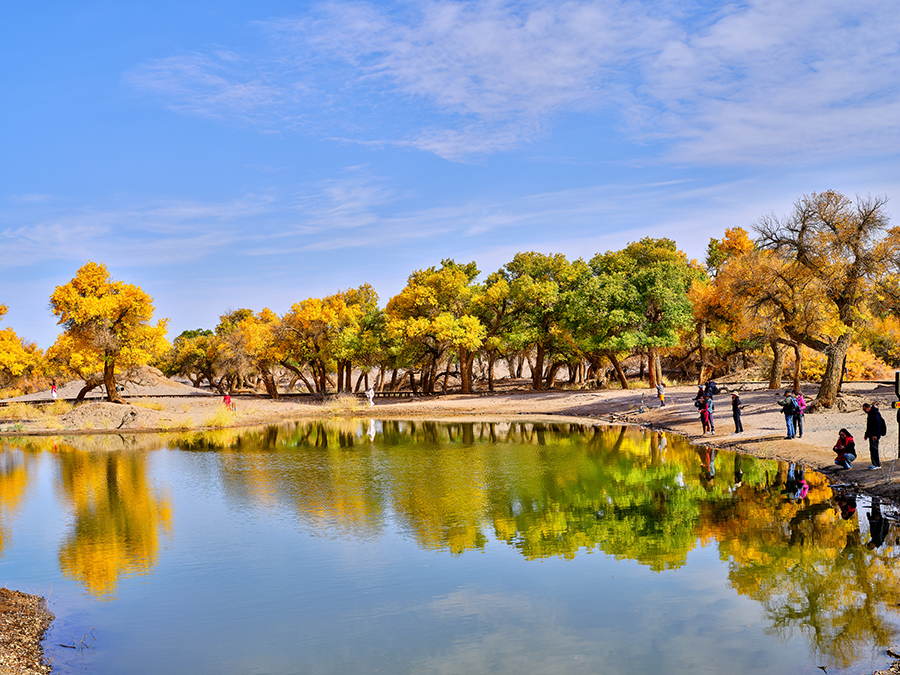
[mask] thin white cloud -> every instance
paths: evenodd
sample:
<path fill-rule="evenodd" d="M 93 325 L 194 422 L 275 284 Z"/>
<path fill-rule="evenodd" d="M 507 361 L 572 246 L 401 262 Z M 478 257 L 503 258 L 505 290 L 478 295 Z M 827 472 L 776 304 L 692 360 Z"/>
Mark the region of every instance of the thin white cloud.
<path fill-rule="evenodd" d="M 833 0 L 758 1 L 728 7 L 709 25 L 665 44 L 656 57 L 648 61 L 641 100 L 655 110 L 652 129 L 674 142 L 672 157 L 696 163 L 736 164 L 818 160 L 829 157 L 894 153 L 900 148 L 900 20 L 894 9 L 885 3 L 866 0 L 851 5 Z"/>
<path fill-rule="evenodd" d="M 592 113 L 608 108 L 621 112 L 624 132 L 640 140 L 665 143 L 671 158 L 692 163 L 775 163 L 862 153 L 883 154 L 900 151 L 900 62 L 896 35 L 900 34 L 900 17 L 887 2 L 865 0 L 849 5 L 841 0 L 759 0 L 710 8 L 701 2 L 647 5 L 627 0 L 589 0 L 565 2 L 439 1 L 386 5 L 329 1 L 302 19 L 275 19 L 259 24 L 270 38 L 268 51 L 244 56 L 220 49 L 161 58 L 141 65 L 126 76 L 133 86 L 164 96 L 171 108 L 187 113 L 240 119 L 275 129 L 305 126 L 357 142 L 417 148 L 454 160 L 513 149 L 545 135 L 569 112 Z"/>
<path fill-rule="evenodd" d="M 161 58 L 149 61 L 125 74 L 124 80 L 133 87 L 163 97 L 174 111 L 212 117 L 226 117 L 261 123 L 271 118 L 272 110 L 283 105 L 285 94 L 283 88 L 270 82 L 264 70 L 231 52 L 219 51 L 209 54 L 192 53 Z"/>
<path fill-rule="evenodd" d="M 81 205 L 59 206 L 49 209 L 38 203 L 0 213 L 0 219 L 9 224 L 0 230 L 0 265 L 12 268 L 44 263 L 49 261 L 128 260 L 135 265 L 156 265 L 162 263 L 180 263 L 198 260 L 217 250 L 225 249 L 246 236 L 243 230 L 247 223 L 270 214 L 272 209 L 271 197 L 248 196 L 243 198 L 221 203 L 192 202 L 183 200 L 122 205 L 115 208 L 100 209 Z"/>

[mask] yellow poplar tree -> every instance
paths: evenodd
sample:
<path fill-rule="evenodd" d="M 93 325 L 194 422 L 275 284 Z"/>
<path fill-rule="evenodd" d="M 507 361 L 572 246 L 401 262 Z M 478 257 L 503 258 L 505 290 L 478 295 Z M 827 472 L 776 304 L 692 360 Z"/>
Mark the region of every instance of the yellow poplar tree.
<path fill-rule="evenodd" d="M 460 361 L 462 393 L 471 393 L 470 365 L 473 354 L 482 346 L 486 333 L 485 327 L 474 313 L 473 299 L 477 292 L 472 283 L 478 272 L 474 262 L 467 265 L 460 265 L 451 260 L 444 260 L 441 267 L 417 271 L 410 275 L 407 286 L 389 301 L 385 311 L 388 321 L 388 330 L 400 338 L 416 356 L 423 369 L 422 385 L 424 393 L 433 393 L 439 363 L 449 349 L 456 350 Z"/>
<path fill-rule="evenodd" d="M 160 320 L 155 324 L 151 323 L 154 310 L 151 297 L 138 286 L 112 280 L 105 264 L 89 262 L 79 269 L 75 277 L 69 282 L 56 288 L 50 298 L 51 310 L 64 328 L 58 353 L 66 354 L 74 361 L 85 366 L 101 366 L 109 402 L 124 403 L 116 390 L 116 370 L 144 364 L 161 355 L 168 347 L 166 336 L 167 319 Z"/>
<path fill-rule="evenodd" d="M 41 359 L 41 353 L 34 344 L 23 341 L 12 328 L 5 328 L 0 331 L 0 387 L 6 387 L 14 385 L 19 379 L 40 367 Z M 7 305 L 0 305 L 0 319 L 7 313 Z"/>

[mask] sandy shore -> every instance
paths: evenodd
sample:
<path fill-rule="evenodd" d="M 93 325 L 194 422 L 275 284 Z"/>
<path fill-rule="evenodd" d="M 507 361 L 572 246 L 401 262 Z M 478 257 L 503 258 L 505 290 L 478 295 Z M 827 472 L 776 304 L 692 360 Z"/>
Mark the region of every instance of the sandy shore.
<path fill-rule="evenodd" d="M 0 675 L 43 675 L 50 672 L 50 667 L 44 660 L 40 642 L 54 616 L 47 609 L 44 600 L 39 597 L 0 587 Z"/>
<path fill-rule="evenodd" d="M 234 398 L 236 412 L 226 415 L 221 398 L 210 394 L 167 399 L 158 395 L 192 391 L 184 385 L 162 387 L 144 386 L 128 393 L 130 406 L 91 401 L 57 417 L 23 414 L 22 419 L 6 419 L 0 422 L 0 436 L 194 430 L 227 426 L 248 426 L 294 419 L 339 416 L 398 418 L 507 418 L 513 416 L 557 416 L 641 425 L 684 435 L 696 443 L 743 451 L 756 456 L 802 462 L 809 467 L 829 473 L 834 481 L 857 483 L 863 491 L 893 498 L 900 497 L 900 469 L 892 476 L 892 462 L 898 455 L 898 423 L 890 403 L 896 399 L 892 386 L 875 383 L 846 383 L 836 407 L 804 416 L 804 437 L 786 440 L 784 417 L 775 402 L 782 392 L 769 390 L 762 382 L 721 385 L 722 393 L 716 397 L 716 436 L 702 436 L 698 414 L 692 403 L 695 387 L 669 387 L 666 407 L 661 407 L 648 389 L 538 392 L 515 388 L 525 382 L 507 383 L 508 390 L 492 394 L 458 395 L 397 399 L 376 399 L 374 408 L 367 408 L 364 401 L 322 401 L 307 397 L 288 397 L 278 400 L 251 396 Z M 881 442 L 882 470 L 869 470 L 868 444 L 863 438 L 867 418 L 860 407 L 867 401 L 877 405 L 887 421 L 888 432 Z M 840 428 L 848 428 L 857 440 L 858 459 L 850 471 L 836 469 L 832 449 Z M 738 392 L 744 405 L 743 415 L 744 433 L 734 435 L 729 392 Z M 809 383 L 802 388 L 808 401 L 813 401 L 817 387 Z"/>

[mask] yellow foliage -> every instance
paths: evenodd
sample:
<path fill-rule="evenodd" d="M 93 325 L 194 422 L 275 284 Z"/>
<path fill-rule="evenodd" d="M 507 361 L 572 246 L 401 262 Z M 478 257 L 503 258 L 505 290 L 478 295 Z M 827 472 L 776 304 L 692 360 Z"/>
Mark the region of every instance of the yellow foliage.
<path fill-rule="evenodd" d="M 26 343 L 10 328 L 0 329 L 0 386 L 7 386 L 16 384 L 22 377 L 30 373 L 41 370 L 42 353 L 34 343 Z M 0 317 L 6 314 L 6 305 L 0 305 Z"/>
<path fill-rule="evenodd" d="M 50 351 L 55 361 L 81 378 L 105 367 L 116 369 L 147 363 L 159 357 L 168 349 L 166 334 L 167 320 L 160 320 L 155 325 L 150 323 L 153 313 L 152 298 L 138 286 L 111 280 L 105 265 L 89 262 L 78 270 L 77 274 L 70 282 L 56 288 L 50 298 L 51 308 L 65 330 Z"/>
<path fill-rule="evenodd" d="M 845 380 L 883 380 L 893 377 L 893 369 L 876 356 L 857 344 L 851 344 L 847 354 Z M 801 365 L 800 380 L 815 381 L 821 379 L 825 371 L 827 358 L 824 354 L 803 347 L 801 351 Z M 793 373 L 794 367 L 793 352 L 789 351 L 789 356 L 785 361 L 785 373 Z"/>

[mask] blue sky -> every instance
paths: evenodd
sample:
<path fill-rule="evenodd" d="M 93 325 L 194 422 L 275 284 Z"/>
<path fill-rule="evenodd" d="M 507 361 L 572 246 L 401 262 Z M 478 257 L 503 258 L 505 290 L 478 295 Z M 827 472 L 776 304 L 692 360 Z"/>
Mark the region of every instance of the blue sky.
<path fill-rule="evenodd" d="M 413 271 L 453 258 L 493 272 L 522 250 L 588 257 L 646 236 L 673 238 L 691 257 L 703 257 L 708 239 L 735 225 L 747 228 L 765 214 L 784 215 L 800 195 L 834 188 L 848 195 L 887 195 L 895 225 L 900 188 L 900 15 L 884 1 L 623 2 L 618 0 L 555 2 L 282 2 L 278 1 L 32 2 L 9 0 L 0 11 L 0 158 L 0 302 L 10 306 L 3 325 L 47 348 L 58 332 L 47 298 L 88 260 L 105 262 L 114 278 L 140 285 L 154 297 L 158 316 L 169 318 L 172 337 L 187 328 L 212 328 L 225 309 L 269 307 L 282 314 L 294 302 L 370 282 L 385 303 Z"/>

